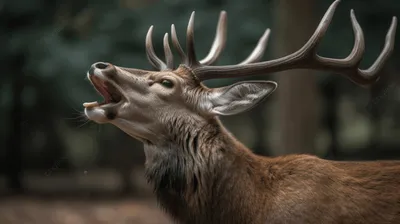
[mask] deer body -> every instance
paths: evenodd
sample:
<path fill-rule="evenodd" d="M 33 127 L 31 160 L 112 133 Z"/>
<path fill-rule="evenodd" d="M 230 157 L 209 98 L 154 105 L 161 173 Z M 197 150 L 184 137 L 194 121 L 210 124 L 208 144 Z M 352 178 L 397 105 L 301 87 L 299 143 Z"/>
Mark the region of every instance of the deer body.
<path fill-rule="evenodd" d="M 146 161 L 146 175 L 153 187 L 161 206 L 179 223 L 233 223 L 249 223 L 253 224 L 278 223 L 337 223 L 350 224 L 389 223 L 394 224 L 400 222 L 400 162 L 338 162 L 325 160 L 309 155 L 294 155 L 272 158 L 257 156 L 231 136 L 218 121 L 213 121 L 196 133 L 190 133 L 189 141 L 178 141 L 174 144 L 169 146 L 145 145 Z M 187 147 L 196 148 L 196 153 L 191 155 Z M 184 140 L 188 135 L 181 136 Z"/>
<path fill-rule="evenodd" d="M 211 89 L 203 85 L 202 81 L 213 78 L 228 78 L 300 68 L 316 69 L 342 74 L 360 86 L 370 86 L 379 79 L 379 72 L 393 50 L 397 21 L 394 17 L 386 38 L 385 46 L 377 60 L 370 68 L 363 70 L 358 68 L 364 49 L 364 39 L 361 28 L 352 10 L 351 16 L 355 37 L 355 42 L 352 53 L 345 59 L 326 58 L 316 54 L 316 48 L 327 28 L 340 1 L 336 0 L 329 8 L 312 37 L 301 49 L 285 57 L 269 61 L 258 62 L 265 50 L 270 31 L 267 29 L 250 56 L 238 65 L 212 66 L 222 51 L 226 38 L 226 12 L 221 13 L 214 42 L 209 54 L 203 60 L 197 60 L 194 48 L 194 12 L 190 18 L 187 31 L 186 54 L 183 50 L 177 38 L 175 27 L 171 27 L 172 42 L 183 61 L 175 70 L 167 33 L 164 38 L 165 63 L 155 55 L 151 39 L 153 27 L 149 29 L 146 39 L 147 56 L 152 65 L 161 71 L 149 71 L 121 67 L 101 62 L 93 64 L 87 74 L 94 87 L 105 99 L 104 103 L 84 103 L 86 117 L 98 123 L 111 123 L 144 144 L 146 159 L 146 175 L 163 209 L 181 224 L 215 224 L 219 223 L 240 224 L 320 223 L 333 224 L 391 224 L 400 223 L 400 161 L 386 162 L 338 162 L 325 160 L 309 155 L 293 155 L 271 158 L 257 156 L 238 141 L 223 127 L 218 117 L 241 113 L 254 107 L 267 97 L 278 87 L 273 81 L 246 81 L 223 87 Z"/>

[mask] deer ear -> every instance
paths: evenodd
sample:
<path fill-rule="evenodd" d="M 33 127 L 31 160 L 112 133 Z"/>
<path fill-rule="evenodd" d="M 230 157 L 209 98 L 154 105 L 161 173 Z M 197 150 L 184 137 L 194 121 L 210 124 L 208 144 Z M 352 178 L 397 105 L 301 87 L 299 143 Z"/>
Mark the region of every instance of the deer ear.
<path fill-rule="evenodd" d="M 210 95 L 211 107 L 211 113 L 218 115 L 232 115 L 240 113 L 250 109 L 254 107 L 274 91 L 277 87 L 277 83 L 270 81 L 245 81 L 243 82 L 239 82 L 230 86 L 214 89 L 213 93 Z"/>

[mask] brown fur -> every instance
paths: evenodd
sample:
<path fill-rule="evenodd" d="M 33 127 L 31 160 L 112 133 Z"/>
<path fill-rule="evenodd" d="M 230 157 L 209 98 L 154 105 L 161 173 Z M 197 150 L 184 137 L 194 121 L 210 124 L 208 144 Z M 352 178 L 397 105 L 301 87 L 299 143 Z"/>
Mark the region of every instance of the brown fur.
<path fill-rule="evenodd" d="M 202 139 L 209 139 L 201 144 L 201 149 L 204 164 L 196 165 L 187 163 L 183 171 L 166 174 L 170 181 L 182 179 L 188 184 L 184 189 L 177 187 L 172 182 L 170 186 L 155 186 L 155 191 L 162 206 L 173 218 L 181 223 L 239 223 L 243 224 L 288 223 L 320 223 L 367 224 L 371 223 L 394 224 L 400 222 L 400 162 L 395 161 L 361 162 L 338 162 L 325 160 L 309 155 L 294 155 L 272 158 L 257 156 L 227 133 L 217 120 L 207 125 L 207 132 L 199 134 Z M 158 174 L 162 174 L 172 159 L 180 159 L 179 155 L 173 158 L 164 156 L 168 163 L 161 163 Z M 164 158 L 159 158 L 154 161 L 150 159 L 146 163 L 146 167 L 149 172 L 149 164 L 156 165 Z M 154 184 L 158 184 L 157 176 L 148 175 L 149 181 Z"/>

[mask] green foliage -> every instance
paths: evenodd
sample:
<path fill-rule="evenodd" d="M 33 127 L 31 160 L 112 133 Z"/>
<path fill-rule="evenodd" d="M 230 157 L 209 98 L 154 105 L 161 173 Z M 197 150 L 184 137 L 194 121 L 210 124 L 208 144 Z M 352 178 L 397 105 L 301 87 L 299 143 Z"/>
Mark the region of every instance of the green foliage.
<path fill-rule="evenodd" d="M 162 58 L 162 37 L 165 32 L 170 32 L 170 25 L 174 23 L 177 28 L 179 40 L 184 43 L 186 27 L 191 11 L 196 10 L 195 33 L 196 49 L 200 59 L 207 54 L 213 40 L 217 21 L 220 10 L 226 10 L 228 14 L 228 41 L 219 64 L 231 64 L 239 62 L 248 56 L 267 27 L 272 28 L 271 43 L 279 41 L 274 38 L 274 30 L 280 29 L 273 24 L 274 5 L 279 4 L 279 0 L 272 1 L 258 0 L 247 2 L 240 0 L 221 0 L 217 1 L 191 0 L 170 0 L 160 1 L 130 0 L 108 1 L 103 0 L 83 1 L 73 0 L 68 2 L 36 0 L 14 0 L 5 2 L 0 9 L 2 25 L 0 39 L 3 45 L 0 54 L 0 59 L 5 62 L 6 70 L 0 77 L 0 123 L 5 124 L 10 111 L 11 101 L 11 81 L 15 74 L 23 72 L 25 88 L 23 92 L 24 115 L 29 124 L 29 131 L 34 132 L 39 124 L 49 124 L 47 120 L 65 118 L 74 112 L 74 107 L 81 111 L 81 103 L 99 98 L 86 79 L 86 72 L 91 64 L 97 61 L 105 61 L 122 66 L 146 69 L 151 69 L 145 55 L 144 40 L 149 25 L 155 25 L 153 40 L 158 55 Z M 379 1 L 375 0 L 348 0 L 341 3 L 335 16 L 334 21 L 321 46 L 320 54 L 328 56 L 346 56 L 352 47 L 353 41 L 349 13 L 350 8 L 356 9 L 356 15 L 365 32 L 367 51 L 362 65 L 370 65 L 380 51 L 392 16 L 400 13 L 400 1 L 396 0 Z M 332 0 L 316 1 L 316 20 L 320 18 Z M 13 67 L 12 62 L 14 55 L 24 54 L 25 62 L 22 68 Z M 213 86 L 230 84 L 233 80 L 217 80 L 206 83 Z M 265 58 L 272 58 L 273 46 L 269 46 Z M 4 128 L 0 131 L 3 141 L 7 132 Z M 398 59 L 400 51 L 396 51 L 392 63 Z M 46 131 L 49 133 L 53 131 L 53 126 L 49 125 Z M 55 146 L 48 143 L 49 150 Z"/>

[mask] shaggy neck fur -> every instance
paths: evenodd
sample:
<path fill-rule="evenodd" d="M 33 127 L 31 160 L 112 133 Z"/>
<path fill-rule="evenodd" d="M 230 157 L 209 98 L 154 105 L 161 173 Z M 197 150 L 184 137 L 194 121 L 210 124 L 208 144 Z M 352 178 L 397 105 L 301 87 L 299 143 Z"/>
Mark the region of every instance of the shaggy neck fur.
<path fill-rule="evenodd" d="M 246 178 L 246 171 L 241 169 L 242 163 L 253 163 L 250 151 L 238 143 L 223 127 L 216 118 L 206 123 L 178 118 L 171 121 L 169 140 L 161 145 L 145 144 L 146 162 L 146 175 L 149 181 L 153 186 L 160 205 L 175 219 L 181 223 L 224 223 L 229 220 L 228 214 L 241 212 L 239 208 L 225 206 L 234 197 L 246 194 L 235 192 L 236 177 Z M 241 220 L 232 220 L 227 223 L 236 223 Z M 240 148 L 239 152 L 232 150 Z"/>
<path fill-rule="evenodd" d="M 145 144 L 146 162 L 146 174 L 149 182 L 153 185 L 155 193 L 162 208 L 180 224 L 218 224 L 223 223 L 238 224 L 293 223 L 360 223 L 366 224 L 381 223 L 400 223 L 400 198 L 398 193 L 399 179 L 399 162 L 371 162 L 367 163 L 333 162 L 306 155 L 293 155 L 275 158 L 260 157 L 253 154 L 249 150 L 234 139 L 223 127 L 217 119 L 206 121 L 192 120 L 182 116 L 171 121 L 166 140 L 159 144 Z"/>

